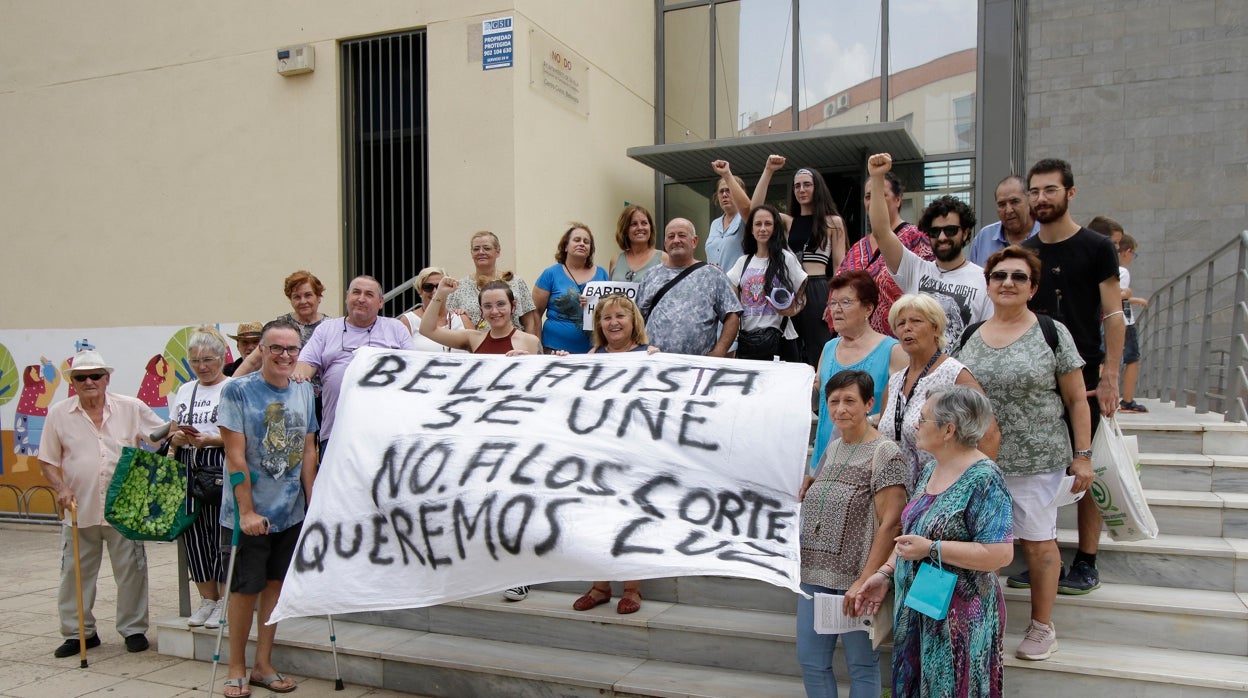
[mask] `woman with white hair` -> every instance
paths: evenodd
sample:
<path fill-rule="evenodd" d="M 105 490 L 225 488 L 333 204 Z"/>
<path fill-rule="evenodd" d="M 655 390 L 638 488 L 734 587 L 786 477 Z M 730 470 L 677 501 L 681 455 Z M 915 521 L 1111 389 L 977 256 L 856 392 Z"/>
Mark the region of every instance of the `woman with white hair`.
<path fill-rule="evenodd" d="M 415 350 L 434 352 L 461 351 L 450 349 L 421 334 L 419 330 L 422 319 L 445 272 L 443 268 L 431 266 L 421 270 L 415 280 L 415 285 L 421 300 L 421 305 L 400 315 L 399 321 L 410 331 Z M 464 329 L 463 319 L 460 313 L 444 309 L 437 316 L 437 328 Z"/>
<path fill-rule="evenodd" d="M 934 457 L 926 466 L 902 515 L 902 535 L 896 538 L 893 561 L 885 563 L 862 585 L 855 603 L 856 614 L 874 614 L 891 586 L 896 592 L 892 662 L 893 696 L 1003 696 L 1003 663 L 1002 636 L 1005 625 L 1005 606 L 996 571 L 1013 560 L 1012 501 L 1001 473 L 994 461 L 976 447 L 994 422 L 989 398 L 969 387 L 953 385 L 930 392 L 922 408 L 917 437 L 919 447 Z M 915 582 L 918 574 L 928 578 L 939 569 L 953 576 L 951 597 L 946 601 L 924 581 Z"/>
<path fill-rule="evenodd" d="M 193 481 L 190 501 L 199 514 L 182 537 L 186 545 L 189 574 L 201 596 L 201 604 L 187 620 L 187 625 L 217 628 L 225 611 L 223 597 L 225 575 L 221 564 L 219 524 L 222 490 L 225 457 L 222 439 L 216 422 L 222 389 L 232 379 L 223 374 L 226 340 L 213 326 L 200 326 L 188 340 L 188 360 L 196 378 L 180 387 L 171 405 L 172 430 L 170 440 L 174 458 L 188 467 L 188 478 L 204 485 L 198 488 Z"/>
<path fill-rule="evenodd" d="M 924 294 L 904 294 L 894 303 L 889 312 L 889 321 L 894 334 L 909 358 L 908 366 L 890 377 L 879 416 L 878 427 L 882 435 L 895 441 L 901 446 L 911 467 L 906 489 L 912 491 L 925 463 L 931 460 L 931 456 L 915 443 L 920 410 L 928 394 L 935 389 L 956 384 L 969 386 L 982 393 L 982 388 L 965 366 L 945 353 L 946 340 L 944 335 L 947 321 L 944 311 L 934 299 Z M 991 457 L 996 458 L 1000 435 L 994 420 L 979 447 Z"/>

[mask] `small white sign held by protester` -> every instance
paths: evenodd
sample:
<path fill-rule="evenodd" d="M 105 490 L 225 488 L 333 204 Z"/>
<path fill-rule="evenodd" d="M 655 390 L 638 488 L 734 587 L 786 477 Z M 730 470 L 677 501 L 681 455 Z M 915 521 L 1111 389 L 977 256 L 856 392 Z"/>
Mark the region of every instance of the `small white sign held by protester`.
<path fill-rule="evenodd" d="M 686 575 L 721 575 L 762 580 L 799 592 L 798 489 L 803 476 L 810 425 L 807 403 L 813 373 L 806 365 L 644 353 L 612 356 L 518 357 L 435 354 L 360 348 L 345 376 L 334 435 L 318 476 L 302 533 L 272 619 L 426 606 L 523 585 L 559 580 L 634 579 Z"/>
<path fill-rule="evenodd" d="M 593 328 L 593 313 L 599 299 L 606 296 L 616 294 L 623 295 L 636 303 L 637 295 L 640 284 L 635 282 L 597 281 L 591 281 L 586 283 L 582 296 L 588 299 L 584 307 L 583 329 L 592 332 Z"/>

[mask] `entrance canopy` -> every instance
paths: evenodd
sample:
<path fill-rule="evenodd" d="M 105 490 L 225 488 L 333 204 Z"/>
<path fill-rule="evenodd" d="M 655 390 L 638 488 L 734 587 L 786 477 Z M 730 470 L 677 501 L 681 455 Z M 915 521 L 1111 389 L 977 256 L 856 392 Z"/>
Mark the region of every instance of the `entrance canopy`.
<path fill-rule="evenodd" d="M 735 175 L 748 176 L 760 174 L 769 154 L 781 154 L 787 158 L 786 168 L 809 167 L 817 170 L 865 168 L 866 157 L 873 153 L 889 152 L 897 163 L 919 161 L 924 158 L 924 152 L 901 121 L 834 128 L 720 139 L 690 143 L 680 143 L 631 147 L 627 152 L 628 156 L 677 181 L 691 181 L 713 178 L 710 162 L 719 158 L 730 161 Z"/>

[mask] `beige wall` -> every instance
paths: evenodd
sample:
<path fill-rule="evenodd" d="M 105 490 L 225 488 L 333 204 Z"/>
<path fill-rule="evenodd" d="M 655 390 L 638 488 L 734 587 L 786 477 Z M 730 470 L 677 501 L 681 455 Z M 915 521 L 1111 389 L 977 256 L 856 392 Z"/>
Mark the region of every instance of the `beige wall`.
<path fill-rule="evenodd" d="M 4 260 L 11 260 L 0 282 L 0 329 L 184 324 L 270 317 L 289 308 L 279 292 L 282 277 L 298 267 L 313 269 L 327 284 L 324 310 L 338 315 L 342 290 L 338 40 L 425 26 L 428 30 L 431 230 L 433 258 L 459 270 L 468 266 L 465 232 L 490 227 L 504 239 L 504 264 L 533 279 L 547 261 L 559 226 L 570 217 L 585 218 L 604 239 L 623 200 L 652 204 L 652 174 L 623 155 L 626 147 L 653 142 L 653 4 L 646 0 L 580 2 L 439 0 L 338 3 L 220 1 L 211 3 L 128 2 L 121 5 L 83 1 L 50 3 L 0 2 L 0 204 Z M 591 62 L 591 113 L 578 117 L 529 90 L 526 31 L 537 25 Z M 516 16 L 516 67 L 487 73 L 480 68 L 480 19 Z M 316 68 L 313 74 L 284 78 L 275 72 L 274 49 L 299 42 L 316 46 Z M 468 39 L 476 25 L 476 56 Z"/>

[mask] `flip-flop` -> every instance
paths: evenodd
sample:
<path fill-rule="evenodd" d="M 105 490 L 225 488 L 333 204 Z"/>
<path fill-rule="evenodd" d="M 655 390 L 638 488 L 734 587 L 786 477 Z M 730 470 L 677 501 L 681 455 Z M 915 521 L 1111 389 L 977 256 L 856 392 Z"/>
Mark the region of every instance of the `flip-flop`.
<path fill-rule="evenodd" d="M 249 681 L 245 676 L 240 678 L 228 679 L 223 682 L 227 690 L 222 694 L 228 698 L 249 698 L 251 693 L 248 687 Z M 228 692 L 232 688 L 237 690 L 232 694 Z"/>
<path fill-rule="evenodd" d="M 254 676 L 250 679 L 252 684 L 262 686 L 275 693 L 288 693 L 294 691 L 298 686 L 281 673 L 277 673 L 257 680 Z M 290 685 L 285 687 L 276 687 L 272 684 L 279 683 L 284 683 L 289 682 Z"/>

